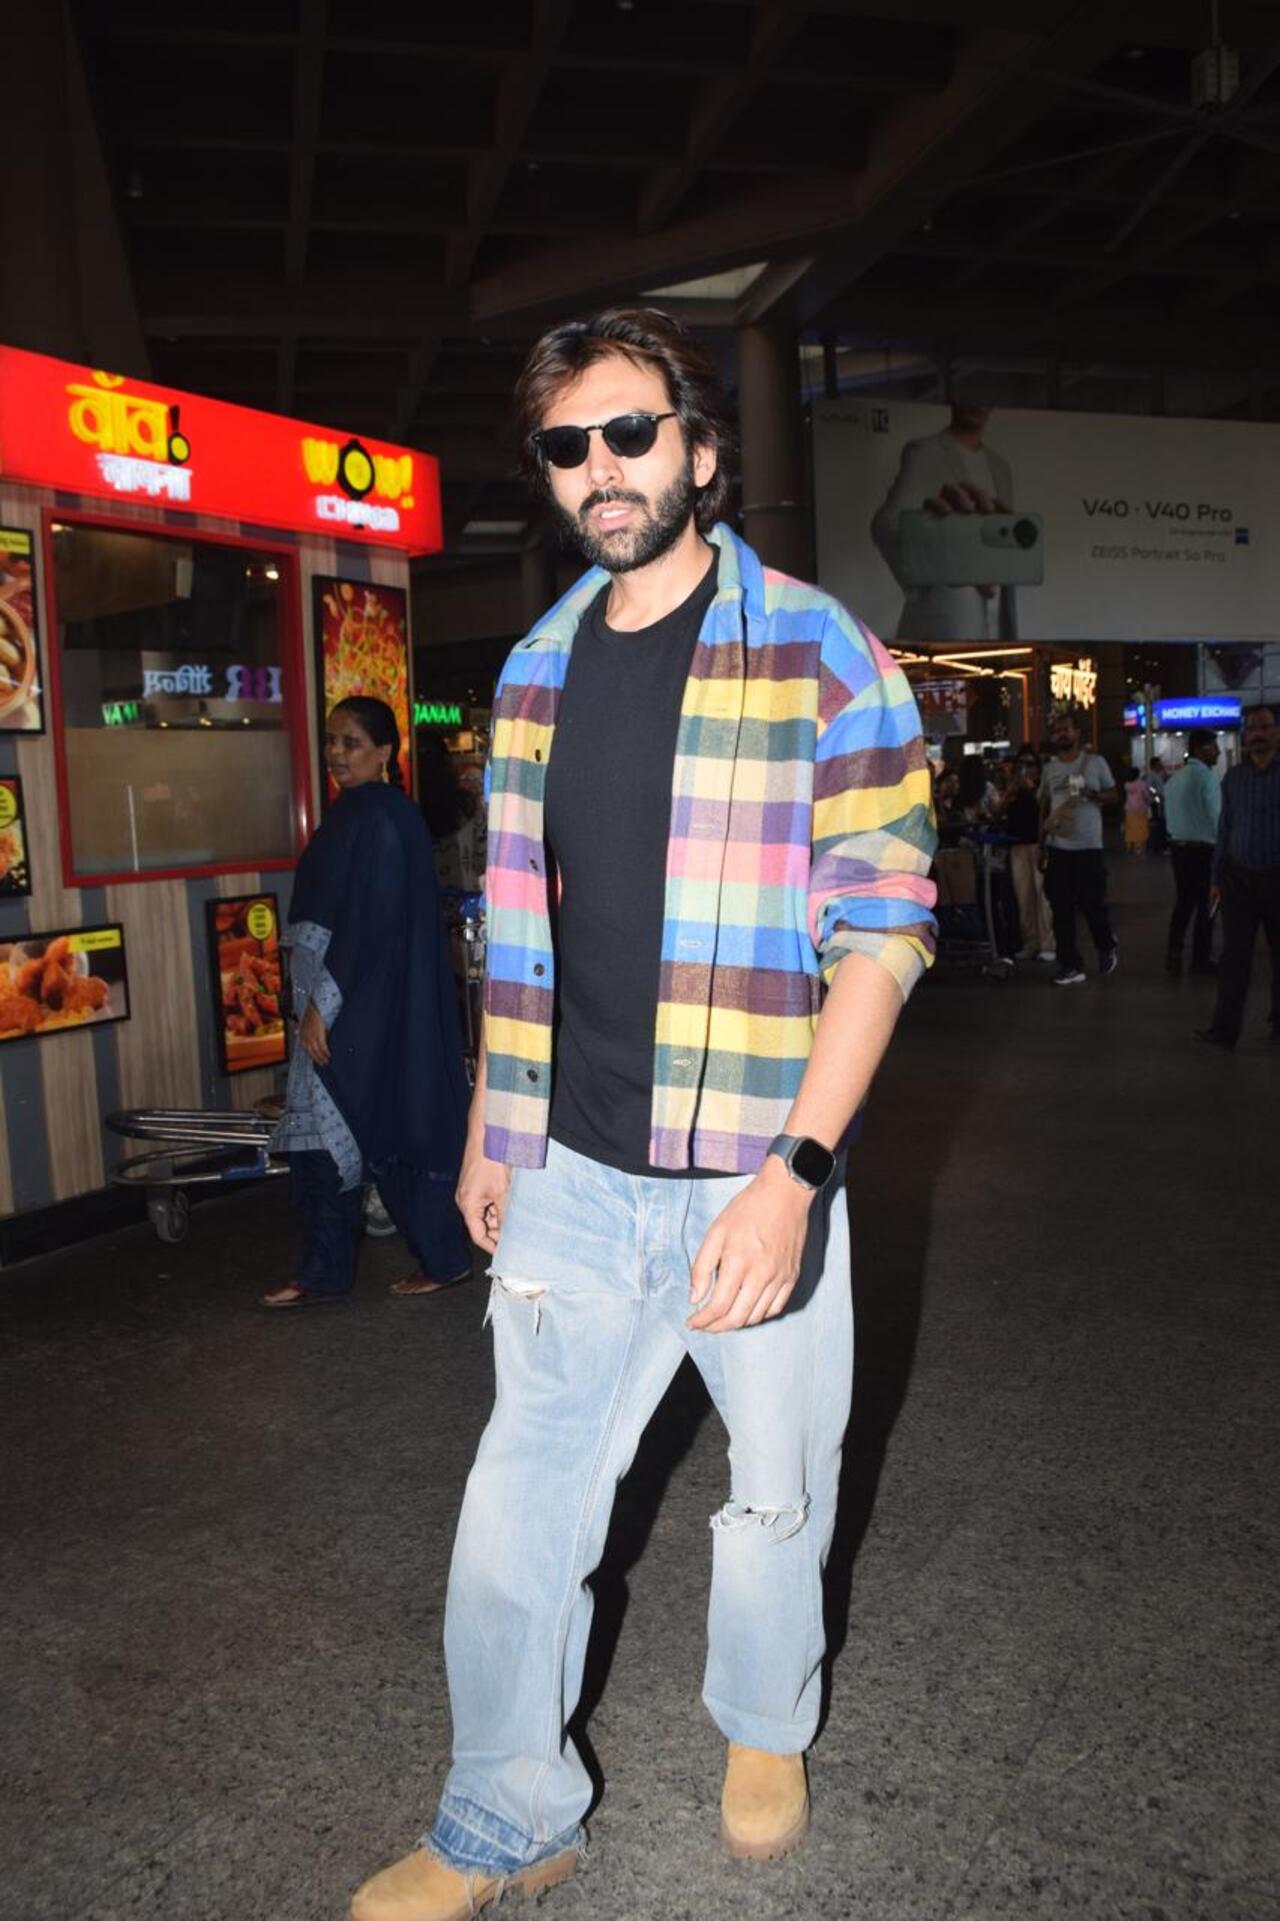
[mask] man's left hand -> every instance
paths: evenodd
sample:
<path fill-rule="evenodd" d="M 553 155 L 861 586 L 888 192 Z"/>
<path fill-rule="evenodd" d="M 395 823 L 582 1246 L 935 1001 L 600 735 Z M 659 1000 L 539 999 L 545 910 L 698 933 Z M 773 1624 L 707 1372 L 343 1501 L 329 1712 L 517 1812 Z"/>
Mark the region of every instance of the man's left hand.
<path fill-rule="evenodd" d="M 800 1273 L 813 1192 L 791 1178 L 779 1157 L 769 1156 L 757 1177 L 726 1206 L 707 1232 L 692 1269 L 691 1297 L 698 1309 L 686 1323 L 693 1330 L 720 1333 L 756 1325 L 783 1312 Z"/>

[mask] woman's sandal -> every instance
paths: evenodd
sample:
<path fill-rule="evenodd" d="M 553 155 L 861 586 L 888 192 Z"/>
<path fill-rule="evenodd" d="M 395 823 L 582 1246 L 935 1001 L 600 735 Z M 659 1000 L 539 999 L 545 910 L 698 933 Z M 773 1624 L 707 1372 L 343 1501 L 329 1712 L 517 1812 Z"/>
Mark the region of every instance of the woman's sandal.
<path fill-rule="evenodd" d="M 275 1311 L 292 1309 L 335 1302 L 344 1299 L 344 1295 L 319 1293 L 305 1289 L 296 1284 L 286 1284 L 267 1293 L 259 1298 L 259 1306 Z"/>
<path fill-rule="evenodd" d="M 409 1275 L 392 1283 L 389 1289 L 390 1294 L 399 1298 L 430 1295 L 456 1287 L 471 1279 L 473 1270 L 470 1265 L 450 1279 L 436 1280 L 428 1276 L 419 1268 Z"/>

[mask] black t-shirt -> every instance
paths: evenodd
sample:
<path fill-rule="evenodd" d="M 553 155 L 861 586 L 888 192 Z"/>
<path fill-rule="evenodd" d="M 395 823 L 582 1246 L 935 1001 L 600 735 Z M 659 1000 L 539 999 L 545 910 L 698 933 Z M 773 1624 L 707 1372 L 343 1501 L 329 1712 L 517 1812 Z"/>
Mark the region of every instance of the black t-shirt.
<path fill-rule="evenodd" d="M 560 704 L 545 791 L 545 835 L 562 890 L 555 918 L 557 997 L 550 1137 L 587 1157 L 629 1173 L 661 1175 L 648 1164 L 654 1053 L 674 758 L 684 690 L 702 621 L 716 591 L 716 558 L 690 597 L 658 623 L 625 633 L 606 624 L 607 587 L 586 612 L 576 636 Z"/>

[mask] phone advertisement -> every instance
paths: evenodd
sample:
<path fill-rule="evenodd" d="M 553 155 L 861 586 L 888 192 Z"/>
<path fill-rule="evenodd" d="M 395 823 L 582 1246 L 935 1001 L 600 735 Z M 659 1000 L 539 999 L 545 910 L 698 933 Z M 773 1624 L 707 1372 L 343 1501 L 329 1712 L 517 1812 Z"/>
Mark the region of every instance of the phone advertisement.
<path fill-rule="evenodd" d="M 400 764 L 405 791 L 412 791 L 412 734 L 410 720 L 408 602 L 403 589 L 317 576 L 313 581 L 317 682 L 321 700 L 320 724 L 322 741 L 326 716 L 343 699 L 357 694 L 384 700 L 396 716 L 401 741 Z M 339 790 L 326 772 L 324 782 L 326 807 L 337 798 Z"/>
<path fill-rule="evenodd" d="M 126 1020 L 131 1016 L 123 929 L 118 923 L 78 928 L 0 941 L 0 1041 L 11 1041 Z"/>
<path fill-rule="evenodd" d="M 281 1064 L 287 1059 L 287 1036 L 284 1009 L 284 986 L 277 896 L 273 893 L 217 899 L 206 904 L 213 964 L 219 1053 L 222 1072 L 229 1075 Z"/>
<path fill-rule="evenodd" d="M 21 778 L 15 776 L 1 776 L 0 781 L 0 899 L 30 896 L 31 884 L 27 851 Z"/>
<path fill-rule="evenodd" d="M 1037 642 L 1076 647 L 1093 640 L 1201 641 L 1220 644 L 1273 635 L 1280 592 L 1280 543 L 1272 526 L 1280 429 L 1268 423 L 992 407 L 962 384 L 949 404 L 838 397 L 816 401 L 813 412 L 814 490 L 819 582 L 884 641 L 1017 647 Z"/>

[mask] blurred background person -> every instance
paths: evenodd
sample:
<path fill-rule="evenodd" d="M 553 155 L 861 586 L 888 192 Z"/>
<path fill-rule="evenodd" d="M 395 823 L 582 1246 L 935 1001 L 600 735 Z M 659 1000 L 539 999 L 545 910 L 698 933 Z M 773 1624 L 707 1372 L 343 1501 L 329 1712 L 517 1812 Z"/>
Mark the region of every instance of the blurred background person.
<path fill-rule="evenodd" d="M 376 1181 L 382 1203 L 409 1244 L 418 1270 L 392 1285 L 393 1294 L 427 1294 L 470 1278 L 471 1247 L 453 1197 L 462 1155 L 469 1094 L 430 841 L 422 815 L 400 784 L 398 725 L 389 705 L 359 695 L 342 702 L 327 718 L 324 746 L 326 767 L 340 791 L 297 865 L 287 933 L 297 1025 L 284 1114 L 271 1142 L 274 1151 L 288 1154 L 304 1242 L 300 1274 L 261 1297 L 262 1306 L 279 1311 L 340 1299 L 353 1289 L 365 1178 Z"/>
<path fill-rule="evenodd" d="M 1129 854 L 1140 854 L 1145 851 L 1149 839 L 1152 799 L 1149 784 L 1134 765 L 1126 770 L 1124 781 L 1124 838 L 1126 850 Z"/>
<path fill-rule="evenodd" d="M 1168 778 L 1163 792 L 1175 887 L 1175 901 L 1168 932 L 1166 967 L 1172 975 L 1182 972 L 1187 928 L 1192 927 L 1191 973 L 1204 974 L 1215 971 L 1211 955 L 1213 925 L 1210 902 L 1213 854 L 1221 811 L 1221 792 L 1214 770 L 1221 755 L 1217 735 L 1212 730 L 1194 729 L 1188 737 L 1188 756 L 1182 767 Z"/>
<path fill-rule="evenodd" d="M 1209 1029 L 1197 1030 L 1200 1038 L 1224 1048 L 1233 1048 L 1240 1036 L 1258 930 L 1263 928 L 1270 952 L 1272 973 L 1269 1017 L 1272 1042 L 1280 1042 L 1280 729 L 1274 708 L 1260 704 L 1245 711 L 1241 763 L 1229 770 L 1221 786 L 1221 811 L 1212 874 L 1223 920 L 1223 942 L 1216 1009 Z"/>
<path fill-rule="evenodd" d="M 1016 901 L 1020 935 L 1017 959 L 1047 961 L 1055 958 L 1052 919 L 1047 901 L 1040 864 L 1040 790 L 1042 767 L 1039 755 L 1033 748 L 1023 747 L 1014 761 L 1012 778 L 1001 799 L 996 823 L 1010 840 L 1010 868 Z"/>

